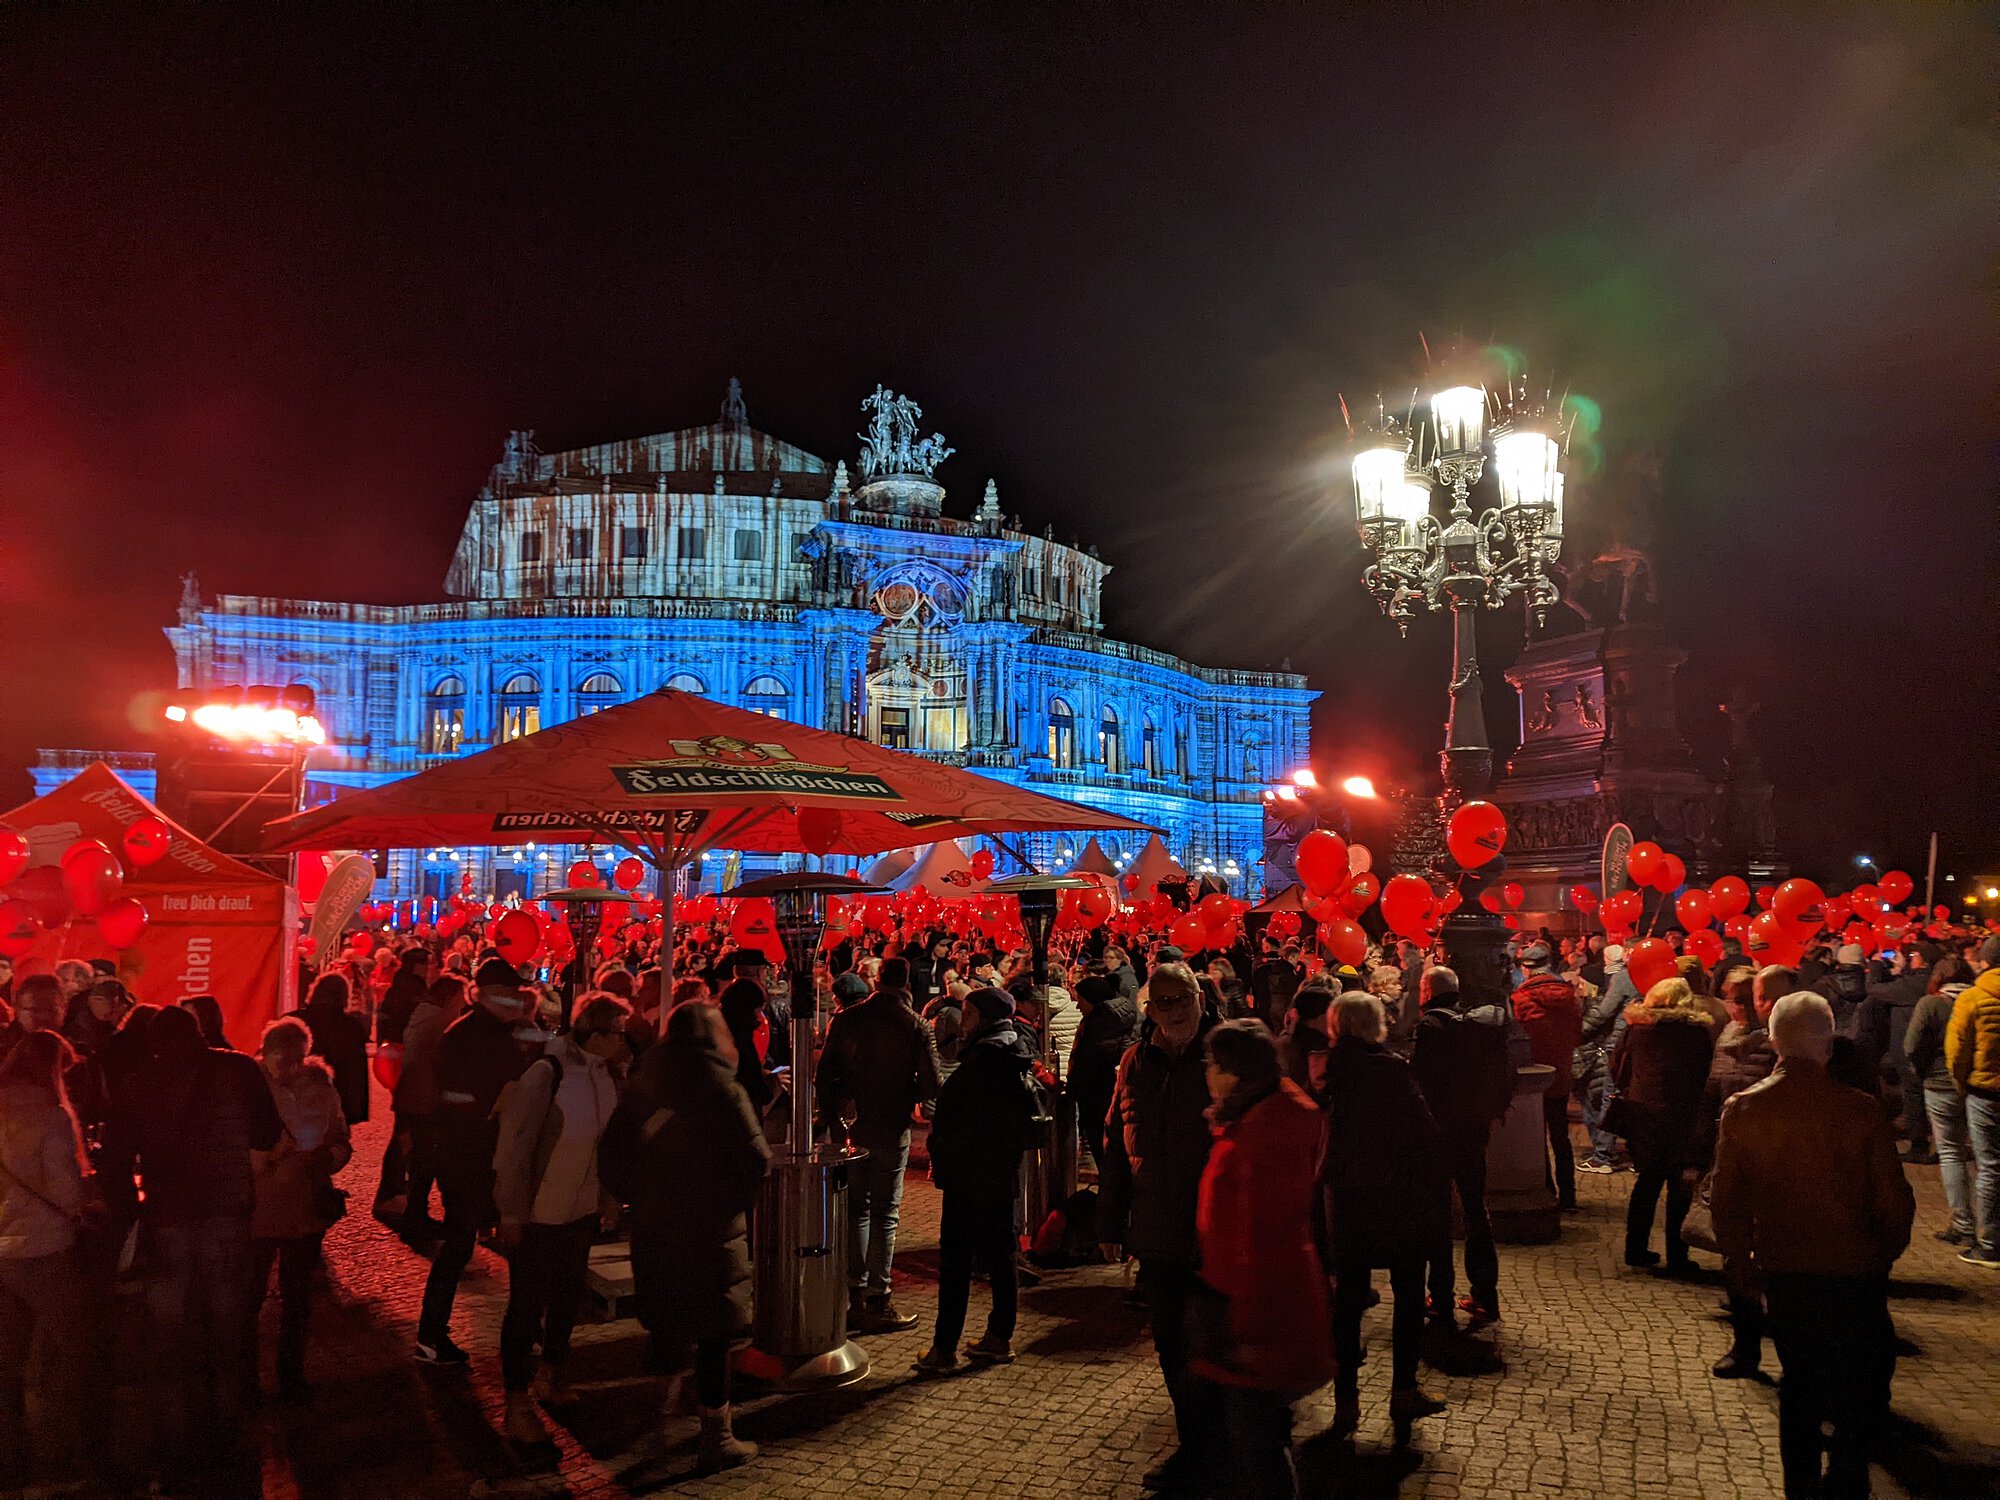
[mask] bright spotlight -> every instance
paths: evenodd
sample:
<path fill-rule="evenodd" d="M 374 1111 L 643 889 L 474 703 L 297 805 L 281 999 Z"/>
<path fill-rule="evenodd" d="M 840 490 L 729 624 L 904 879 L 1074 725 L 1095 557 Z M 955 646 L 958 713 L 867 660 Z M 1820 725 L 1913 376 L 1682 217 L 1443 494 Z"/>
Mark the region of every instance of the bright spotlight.
<path fill-rule="evenodd" d="M 1356 775 L 1345 778 L 1341 785 L 1343 792 L 1350 796 L 1366 799 L 1373 799 L 1378 795 L 1372 781 L 1364 776 Z"/>

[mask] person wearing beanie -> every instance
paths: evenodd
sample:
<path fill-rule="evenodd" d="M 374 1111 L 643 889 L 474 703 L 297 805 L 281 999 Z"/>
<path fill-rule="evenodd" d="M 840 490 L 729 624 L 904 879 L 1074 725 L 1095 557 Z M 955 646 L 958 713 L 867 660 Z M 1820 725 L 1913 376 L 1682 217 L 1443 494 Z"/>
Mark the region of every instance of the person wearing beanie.
<path fill-rule="evenodd" d="M 525 993 L 517 968 L 495 957 L 482 962 L 475 973 L 475 1002 L 439 1037 L 434 1066 L 439 1101 L 434 1134 L 438 1183 L 444 1206 L 443 1228 L 424 1292 L 416 1340 L 416 1358 L 423 1363 L 464 1365 L 469 1357 L 450 1337 L 449 1325 L 459 1279 L 471 1259 L 480 1232 L 496 1222 L 493 1163 L 498 1134 L 498 1113 L 508 1089 L 540 1053 L 546 1037 L 534 1028 L 530 997 Z"/>
<path fill-rule="evenodd" d="M 1975 1162 L 1973 1199 L 1978 1241 L 1961 1252 L 1960 1259 L 1983 1269 L 2000 1269 L 2000 934 L 1984 939 L 1969 961 L 1975 975 L 1969 987 L 1955 999 L 1944 1039 L 1946 1068 L 1964 1098 L 1968 1133 Z"/>
<path fill-rule="evenodd" d="M 1526 947 L 1521 956 L 1525 977 L 1510 997 L 1514 1015 L 1528 1034 L 1534 1061 L 1554 1069 L 1543 1097 L 1544 1128 L 1553 1162 L 1552 1182 L 1561 1210 L 1574 1211 L 1577 1207 L 1574 1155 L 1569 1133 L 1568 1104 L 1573 1082 L 1574 1055 L 1582 1036 L 1582 1015 L 1576 990 L 1569 980 L 1554 971 L 1551 949 L 1538 942 Z"/>
<path fill-rule="evenodd" d="M 933 1341 L 916 1362 L 916 1371 L 927 1376 L 950 1374 L 960 1368 L 959 1338 L 964 1329 L 974 1264 L 984 1262 L 990 1277 L 992 1305 L 984 1336 L 964 1350 L 965 1359 L 978 1364 L 1011 1364 L 1018 1295 L 1013 1210 L 1022 1157 L 1035 1142 L 1037 1109 L 1027 1077 L 1035 1051 L 1014 1023 L 1015 1003 L 1004 990 L 985 986 L 968 992 L 963 1004 L 966 1029 L 961 1041 L 959 1064 L 939 1092 L 929 1143 L 932 1179 L 943 1195 L 939 1258 L 939 1305 Z"/>

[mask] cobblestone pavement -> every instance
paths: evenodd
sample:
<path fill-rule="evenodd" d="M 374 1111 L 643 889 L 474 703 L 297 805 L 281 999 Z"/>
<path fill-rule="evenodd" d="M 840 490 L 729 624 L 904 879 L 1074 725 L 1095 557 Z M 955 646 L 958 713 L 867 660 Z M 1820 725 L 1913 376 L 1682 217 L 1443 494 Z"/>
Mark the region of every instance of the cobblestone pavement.
<path fill-rule="evenodd" d="M 909 1372 L 933 1318 L 938 1198 L 926 1179 L 911 1175 L 897 1260 L 898 1299 L 923 1319 L 917 1332 L 865 1341 L 875 1365 L 868 1381 L 843 1393 L 757 1400 L 739 1408 L 738 1432 L 764 1446 L 753 1465 L 715 1478 L 694 1479 L 694 1421 L 657 1422 L 658 1384 L 642 1374 L 639 1330 L 627 1320 L 580 1328 L 573 1370 L 585 1401 L 557 1433 L 559 1468 L 526 1466 L 497 1435 L 500 1408 L 497 1336 L 505 1289 L 504 1264 L 482 1249 L 461 1288 L 454 1332 L 474 1356 L 469 1374 L 415 1366 L 409 1356 L 425 1263 L 364 1213 L 386 1127 L 380 1118 L 357 1132 L 352 1213 L 327 1239 L 333 1304 L 318 1309 L 310 1367 L 318 1398 L 309 1409 L 268 1408 L 263 1418 L 263 1494 L 307 1500 L 478 1495 L 911 1495 L 1138 1496 L 1140 1477 L 1171 1445 L 1171 1422 L 1140 1311 L 1124 1305 L 1117 1268 L 1057 1272 L 1023 1295 L 1017 1364 L 937 1382 L 916 1383 Z M 1583 1207 L 1553 1246 L 1502 1247 L 1503 1324 L 1446 1352 L 1423 1380 L 1451 1409 L 1421 1424 L 1411 1453 L 1392 1455 L 1386 1413 L 1386 1357 L 1363 1368 L 1363 1428 L 1351 1452 L 1318 1437 L 1332 1417 L 1330 1395 L 1302 1402 L 1298 1429 L 1306 1494 L 1434 1496 L 1755 1497 L 1780 1495 L 1774 1388 L 1712 1379 L 1707 1368 L 1728 1346 L 1715 1283 L 1668 1283 L 1619 1265 L 1623 1201 L 1632 1177 L 1583 1177 Z M 1924 1351 L 1901 1364 L 1894 1395 L 1900 1430 L 1877 1494 L 1964 1497 L 2000 1494 L 2000 1277 L 1965 1266 L 1931 1235 L 1945 1220 L 1935 1170 L 1912 1167 L 1921 1206 L 1915 1244 L 1900 1265 L 1893 1310 L 1900 1330 Z M 1368 1337 L 1385 1346 L 1387 1308 L 1369 1313 Z M 985 1292 L 976 1286 L 969 1338 L 978 1334 Z"/>

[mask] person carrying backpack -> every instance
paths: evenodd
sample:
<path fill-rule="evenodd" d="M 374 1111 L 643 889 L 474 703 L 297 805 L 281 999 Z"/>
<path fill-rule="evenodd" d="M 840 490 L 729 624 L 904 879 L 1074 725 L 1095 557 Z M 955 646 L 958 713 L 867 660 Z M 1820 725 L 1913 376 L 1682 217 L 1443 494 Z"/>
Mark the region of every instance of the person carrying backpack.
<path fill-rule="evenodd" d="M 1410 1062 L 1432 1116 L 1443 1133 L 1446 1159 L 1461 1204 L 1465 1229 L 1465 1272 L 1470 1294 L 1456 1303 L 1474 1329 L 1498 1321 L 1498 1257 L 1485 1199 L 1487 1142 L 1493 1125 L 1506 1111 L 1513 1095 L 1513 1077 L 1505 1012 L 1491 1006 L 1466 1009 L 1455 971 L 1438 965 L 1425 971 L 1421 984 L 1421 1009 Z M 1448 1231 L 1431 1258 L 1429 1281 L 1432 1318 L 1455 1324 L 1453 1254 Z"/>
<path fill-rule="evenodd" d="M 970 991 L 963 1004 L 970 1026 L 963 1039 L 958 1066 L 939 1092 L 929 1143 L 933 1180 L 943 1195 L 940 1247 L 939 1305 L 933 1341 L 915 1363 L 919 1374 L 944 1375 L 962 1368 L 957 1344 L 965 1322 L 974 1263 L 984 1259 L 991 1278 L 992 1306 L 985 1336 L 965 1349 L 965 1358 L 977 1364 L 1010 1364 L 1015 1357 L 1011 1345 L 1017 1310 L 1016 1246 L 1013 1211 L 1021 1160 L 1034 1141 L 1036 1104 L 1029 1080 L 1034 1050 L 1014 1025 L 1014 1001 L 1005 991 L 989 987 Z"/>
<path fill-rule="evenodd" d="M 602 992 L 584 997 L 568 1035 L 549 1040 L 544 1054 L 529 1066 L 500 1106 L 493 1189 L 501 1244 L 510 1247 L 509 1294 L 500 1339 L 506 1404 L 505 1431 L 511 1442 L 537 1444 L 549 1439 L 534 1406 L 537 1400 L 552 1407 L 573 1405 L 577 1397 L 563 1376 L 573 1327 L 586 1288 L 589 1252 L 598 1230 L 616 1225 L 618 1205 L 599 1179 L 598 1148 L 620 1099 L 615 1067 L 626 1057 L 625 1026 L 630 1010 L 620 999 Z"/>

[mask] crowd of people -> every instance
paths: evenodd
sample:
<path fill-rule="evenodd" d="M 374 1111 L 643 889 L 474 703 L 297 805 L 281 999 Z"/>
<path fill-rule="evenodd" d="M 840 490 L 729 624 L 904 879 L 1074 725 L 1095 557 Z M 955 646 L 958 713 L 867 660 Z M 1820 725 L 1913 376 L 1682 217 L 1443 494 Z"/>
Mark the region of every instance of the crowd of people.
<path fill-rule="evenodd" d="M 786 987 L 763 952 L 677 935 L 670 986 L 656 938 L 609 951 L 562 1023 L 557 993 L 468 934 L 355 941 L 307 978 L 305 1004 L 235 1053 L 210 996 L 163 1008 L 139 1002 L 102 963 L 0 978 L 0 1462 L 29 1463 L 29 1405 L 56 1470 L 102 1459 L 101 1407 L 78 1398 L 121 1276 L 140 1286 L 157 1328 L 159 1465 L 171 1485 L 241 1454 L 245 1414 L 262 1398 L 257 1315 L 276 1269 L 275 1397 L 310 1401 L 311 1315 L 324 1234 L 348 1210 L 338 1179 L 379 1080 L 394 1110 L 372 1212 L 429 1259 L 413 1357 L 430 1366 L 466 1364 L 452 1330 L 458 1280 L 483 1239 L 506 1255 L 509 1293 L 499 1336 L 508 1440 L 546 1444 L 544 1413 L 577 1401 L 565 1372 L 594 1242 L 622 1231 L 666 1420 L 696 1418 L 698 1467 L 713 1472 L 756 1456 L 733 1429 L 733 1359 L 751 1323 L 751 1211 L 790 1119 L 793 1069 L 814 1069 L 815 1133 L 851 1145 L 848 1330 L 861 1338 L 917 1326 L 893 1298 L 897 1228 L 916 1136 L 942 1199 L 938 1313 L 914 1372 L 923 1379 L 1013 1362 L 1019 1284 L 1042 1227 L 1025 1221 L 1022 1164 L 1055 1107 L 1073 1108 L 1095 1199 L 1067 1205 L 1107 1262 L 1133 1262 L 1179 1443 L 1144 1482 L 1157 1492 L 1293 1496 L 1293 1404 L 1332 1381 L 1337 1436 L 1360 1426 L 1361 1326 L 1383 1270 L 1391 1307 L 1388 1411 L 1399 1438 L 1444 1407 L 1418 1383 L 1426 1337 L 1468 1335 L 1501 1322 L 1501 1262 L 1485 1198 L 1489 1139 L 1534 1063 L 1548 1187 L 1561 1213 L 1577 1209 L 1576 1174 L 1631 1171 L 1623 1260 L 1634 1272 L 1686 1276 L 1698 1249 L 1722 1257 L 1733 1336 L 1716 1377 L 1757 1375 L 1766 1336 L 1784 1364 L 1780 1433 L 1789 1493 L 1862 1494 L 1899 1347 L 1886 1290 L 1915 1212 L 1904 1162 L 1937 1165 L 1951 1216 L 1936 1232 L 1972 1266 L 2000 1267 L 2000 937 L 1933 943 L 1870 965 L 1854 947 L 1812 947 L 1797 970 L 1687 957 L 1641 995 L 1615 942 L 1521 934 L 1503 993 L 1465 995 L 1456 972 L 1407 942 L 1331 968 L 1283 937 L 1190 956 L 1170 944 L 1066 935 L 1039 986 L 1026 953 L 936 930 L 840 944 L 815 971 L 825 1019 L 811 1057 L 794 1057 Z M 982 1336 L 962 1343 L 977 1275 L 991 1290 Z M 1589 1146 L 1572 1150 L 1573 1106 Z"/>

